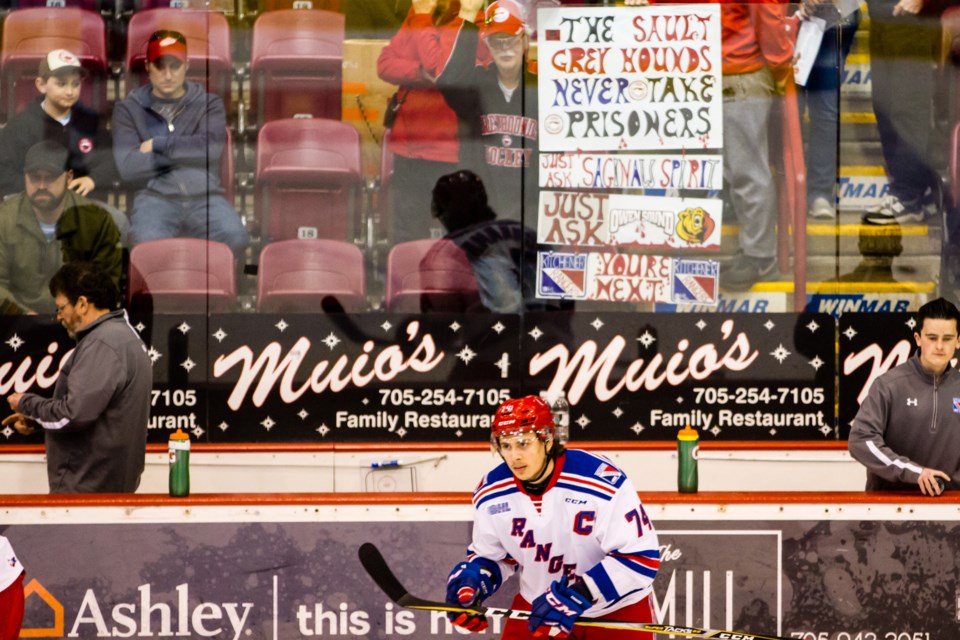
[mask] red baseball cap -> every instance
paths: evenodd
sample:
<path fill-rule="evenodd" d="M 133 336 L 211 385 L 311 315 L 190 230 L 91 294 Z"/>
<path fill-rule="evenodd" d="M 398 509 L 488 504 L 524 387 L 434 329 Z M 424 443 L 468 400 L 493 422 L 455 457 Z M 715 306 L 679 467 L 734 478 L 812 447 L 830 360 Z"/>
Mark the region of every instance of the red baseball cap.
<path fill-rule="evenodd" d="M 148 42 L 146 60 L 151 63 L 164 56 L 170 56 L 175 58 L 181 62 L 187 62 L 187 51 L 186 38 L 179 32 L 168 30 L 161 30 L 152 34 Z"/>
<path fill-rule="evenodd" d="M 510 36 L 517 36 L 525 33 L 525 13 L 522 7 L 511 0 L 498 0 L 489 5 L 485 13 L 482 33 L 485 38 L 495 34 L 502 34 Z"/>

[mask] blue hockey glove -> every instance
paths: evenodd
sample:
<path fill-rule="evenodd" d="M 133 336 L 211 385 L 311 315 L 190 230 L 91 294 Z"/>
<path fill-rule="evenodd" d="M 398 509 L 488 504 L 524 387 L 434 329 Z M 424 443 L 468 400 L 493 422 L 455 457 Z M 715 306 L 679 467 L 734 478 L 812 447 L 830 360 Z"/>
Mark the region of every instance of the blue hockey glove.
<path fill-rule="evenodd" d="M 499 567 L 496 563 L 485 558 L 477 557 L 472 560 L 458 563 L 451 572 L 447 579 L 446 603 L 464 606 L 479 605 L 499 588 L 503 580 Z M 458 613 L 451 612 L 447 614 L 451 623 L 471 631 L 480 632 L 487 628 L 488 622 L 484 616 L 462 612 Z"/>
<path fill-rule="evenodd" d="M 575 578 L 573 584 L 568 584 L 567 578 L 552 583 L 549 589 L 534 600 L 528 625 L 528 629 L 536 636 L 543 634 L 549 634 L 552 628 L 559 628 L 559 633 L 554 637 L 565 638 L 570 634 L 577 619 L 594 604 L 588 587 L 581 579 Z"/>

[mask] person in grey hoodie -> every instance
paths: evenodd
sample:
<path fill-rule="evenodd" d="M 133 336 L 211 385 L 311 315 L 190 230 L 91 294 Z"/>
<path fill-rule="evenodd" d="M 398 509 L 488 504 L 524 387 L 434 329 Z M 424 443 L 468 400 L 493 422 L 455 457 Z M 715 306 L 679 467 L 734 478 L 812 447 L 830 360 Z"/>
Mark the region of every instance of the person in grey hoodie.
<path fill-rule="evenodd" d="M 960 487 L 960 373 L 950 363 L 960 343 L 958 336 L 960 313 L 952 302 L 939 298 L 921 306 L 918 311 L 918 327 L 913 335 L 919 351 L 907 361 L 879 376 L 871 385 L 854 421 L 848 441 L 848 448 L 852 456 L 867 468 L 866 491 L 916 491 L 918 487 L 922 495 L 937 496 L 948 486 Z"/>
<path fill-rule="evenodd" d="M 119 291 L 108 273 L 91 263 L 73 262 L 62 266 L 52 277 L 49 287 L 57 306 L 57 317 L 69 334 L 77 339 L 77 346 L 62 366 L 51 399 L 30 393 L 14 393 L 7 398 L 14 413 L 3 421 L 25 436 L 42 427 L 45 438 L 50 493 L 132 493 L 137 489 L 144 466 L 152 383 L 152 364 L 143 343 L 119 307 Z"/>
<path fill-rule="evenodd" d="M 150 84 L 132 90 L 127 98 L 116 104 L 113 116 L 113 153 L 120 177 L 125 184 L 138 190 L 131 211 L 130 242 L 134 245 L 150 240 L 178 237 L 204 238 L 225 243 L 239 256 L 250 240 L 244 225 L 231 203 L 223 197 L 224 191 L 219 179 L 221 157 L 226 141 L 226 118 L 223 102 L 218 96 L 206 92 L 200 84 L 185 80 L 188 67 L 186 38 L 178 32 L 163 30 L 154 33 L 148 41 L 146 63 Z"/>

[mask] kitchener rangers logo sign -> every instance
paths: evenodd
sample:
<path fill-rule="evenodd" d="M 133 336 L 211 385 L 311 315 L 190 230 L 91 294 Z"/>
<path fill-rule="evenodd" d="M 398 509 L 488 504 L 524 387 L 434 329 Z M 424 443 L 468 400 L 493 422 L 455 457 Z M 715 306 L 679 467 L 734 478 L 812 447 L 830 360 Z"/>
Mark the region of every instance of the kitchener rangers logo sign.
<path fill-rule="evenodd" d="M 92 140 L 88 138 L 82 138 L 78 143 L 78 148 L 80 152 L 86 154 L 93 150 L 94 145 Z"/>
<path fill-rule="evenodd" d="M 719 263 L 714 261 L 677 259 L 675 263 L 672 282 L 673 286 L 672 298 L 676 303 L 685 302 L 707 304 L 715 304 L 717 299 L 717 288 L 719 273 Z"/>
<path fill-rule="evenodd" d="M 952 409 L 954 413 L 960 413 L 960 398 L 953 398 L 952 401 Z"/>
<path fill-rule="evenodd" d="M 596 476 L 606 481 L 612 485 L 616 485 L 623 475 L 622 472 L 608 464 L 602 464 L 595 473 Z"/>

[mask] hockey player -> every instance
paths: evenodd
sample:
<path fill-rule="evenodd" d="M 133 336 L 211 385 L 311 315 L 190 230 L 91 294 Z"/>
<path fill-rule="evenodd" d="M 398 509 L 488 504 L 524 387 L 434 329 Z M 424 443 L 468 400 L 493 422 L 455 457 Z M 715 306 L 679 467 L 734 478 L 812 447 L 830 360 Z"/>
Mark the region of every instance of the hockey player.
<path fill-rule="evenodd" d="M 462 605 L 478 604 L 493 594 L 510 574 L 519 572 L 520 586 L 511 608 L 531 611 L 529 620 L 507 619 L 501 638 L 519 640 L 555 633 L 554 637 L 567 637 L 580 616 L 636 622 L 654 622 L 650 595 L 659 564 L 658 537 L 627 475 L 605 459 L 584 451 L 568 450 L 555 439 L 555 422 L 547 403 L 535 395 L 505 401 L 494 415 L 491 442 L 504 461 L 485 476 L 473 494 L 474 529 L 466 560 L 456 565 L 447 580 L 446 602 Z M 594 627 L 577 627 L 575 637 L 580 640 L 652 640 L 653 634 Z M 476 615 L 449 613 L 452 623 L 472 631 L 486 630 L 487 619 Z"/>

